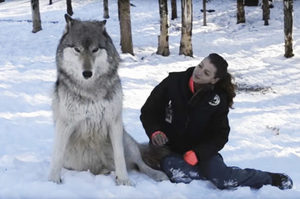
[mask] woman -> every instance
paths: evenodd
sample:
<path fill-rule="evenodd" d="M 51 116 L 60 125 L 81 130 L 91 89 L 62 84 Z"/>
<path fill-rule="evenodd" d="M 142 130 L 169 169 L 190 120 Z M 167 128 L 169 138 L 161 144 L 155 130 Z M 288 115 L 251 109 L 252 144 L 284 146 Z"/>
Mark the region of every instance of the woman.
<path fill-rule="evenodd" d="M 228 64 L 220 55 L 213 53 L 204 59 L 198 66 L 189 68 L 183 72 L 176 72 L 172 73 L 157 86 L 153 90 L 141 110 L 141 114 L 140 118 L 152 145 L 163 148 L 167 147 L 172 153 L 164 157 L 161 162 L 161 168 L 168 176 L 172 182 L 181 182 L 188 183 L 195 179 L 208 179 L 220 189 L 227 189 L 234 188 L 238 186 L 248 186 L 252 188 L 258 188 L 269 184 L 277 187 L 281 189 L 291 189 L 293 184 L 289 176 L 284 174 L 265 172 L 253 169 L 242 169 L 235 167 L 230 167 L 226 166 L 219 152 L 227 142 L 230 129 L 228 121 L 228 113 L 233 104 L 233 99 L 235 96 L 235 87 L 232 81 L 232 76 L 227 71 Z"/>

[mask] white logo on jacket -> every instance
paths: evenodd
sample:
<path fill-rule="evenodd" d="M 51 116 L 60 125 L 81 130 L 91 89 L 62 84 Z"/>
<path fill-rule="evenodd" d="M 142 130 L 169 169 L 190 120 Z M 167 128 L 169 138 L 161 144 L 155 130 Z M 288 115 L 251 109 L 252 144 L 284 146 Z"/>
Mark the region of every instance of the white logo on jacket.
<path fill-rule="evenodd" d="M 165 115 L 165 121 L 171 124 L 172 122 L 173 117 L 172 102 L 173 101 L 169 100 L 168 106 L 167 106 L 165 111 L 166 113 L 165 112 L 166 117 Z"/>
<path fill-rule="evenodd" d="M 220 104 L 220 98 L 218 94 L 216 94 L 213 99 L 208 102 L 211 106 L 218 106 L 216 105 Z"/>

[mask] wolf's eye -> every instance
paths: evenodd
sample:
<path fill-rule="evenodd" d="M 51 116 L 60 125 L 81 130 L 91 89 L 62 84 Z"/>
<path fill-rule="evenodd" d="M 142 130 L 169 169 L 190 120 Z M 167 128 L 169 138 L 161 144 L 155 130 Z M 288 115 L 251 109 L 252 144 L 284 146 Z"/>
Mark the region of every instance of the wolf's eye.
<path fill-rule="evenodd" d="M 95 48 L 91 51 L 94 53 L 98 52 L 99 48 Z"/>
<path fill-rule="evenodd" d="M 75 46 L 74 50 L 79 53 L 80 53 L 80 49 L 76 47 Z"/>

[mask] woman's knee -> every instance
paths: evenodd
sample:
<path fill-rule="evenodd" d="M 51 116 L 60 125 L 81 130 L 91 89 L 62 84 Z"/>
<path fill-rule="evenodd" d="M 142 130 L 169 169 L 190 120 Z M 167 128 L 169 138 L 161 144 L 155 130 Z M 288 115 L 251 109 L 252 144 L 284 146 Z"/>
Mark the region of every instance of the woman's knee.
<path fill-rule="evenodd" d="M 231 169 L 225 165 L 225 164 L 221 155 L 217 155 L 215 156 L 214 156 L 208 160 L 201 163 L 200 164 L 201 171 L 205 177 L 209 180 L 219 189 L 226 189 L 234 187 L 236 187 L 238 183 L 234 180 L 230 178 Z"/>
<path fill-rule="evenodd" d="M 216 155 L 205 161 L 200 161 L 199 165 L 199 169 L 200 167 L 202 173 L 209 179 L 218 179 L 222 177 L 226 174 L 228 173 L 228 168 L 225 164 L 221 155 Z"/>

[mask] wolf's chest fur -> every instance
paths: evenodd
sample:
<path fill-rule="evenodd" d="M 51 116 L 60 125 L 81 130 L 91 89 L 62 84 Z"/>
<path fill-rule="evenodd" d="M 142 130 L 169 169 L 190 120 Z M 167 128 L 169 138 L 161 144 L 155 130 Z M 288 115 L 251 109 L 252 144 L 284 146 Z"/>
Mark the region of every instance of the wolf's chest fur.
<path fill-rule="evenodd" d="M 114 106 L 116 99 L 108 100 L 100 96 L 98 97 L 89 97 L 91 98 L 84 97 L 63 91 L 64 92 L 59 92 L 59 98 L 57 106 L 57 110 L 58 116 L 62 118 L 69 124 L 75 126 L 72 128 L 77 129 L 76 134 L 82 139 L 101 136 L 107 137 L 109 124 L 108 121 L 113 122 L 111 118 L 114 118 L 117 113 L 116 109 L 119 108 Z"/>
<path fill-rule="evenodd" d="M 113 163 L 113 159 L 107 157 L 112 157 L 112 149 L 109 137 L 109 127 L 113 121 L 115 112 L 111 110 L 113 106 L 112 101 L 101 98 L 84 98 L 65 91 L 61 92 L 59 91 L 57 107 L 57 111 L 54 106 L 54 110 L 58 112 L 58 116 L 65 120 L 66 125 L 71 125 L 73 131 L 66 149 L 67 158 L 65 158 L 64 165 L 67 168 L 78 170 L 90 170 L 94 173 L 101 173 L 102 168 L 106 168 L 110 170 L 114 170 Z"/>

